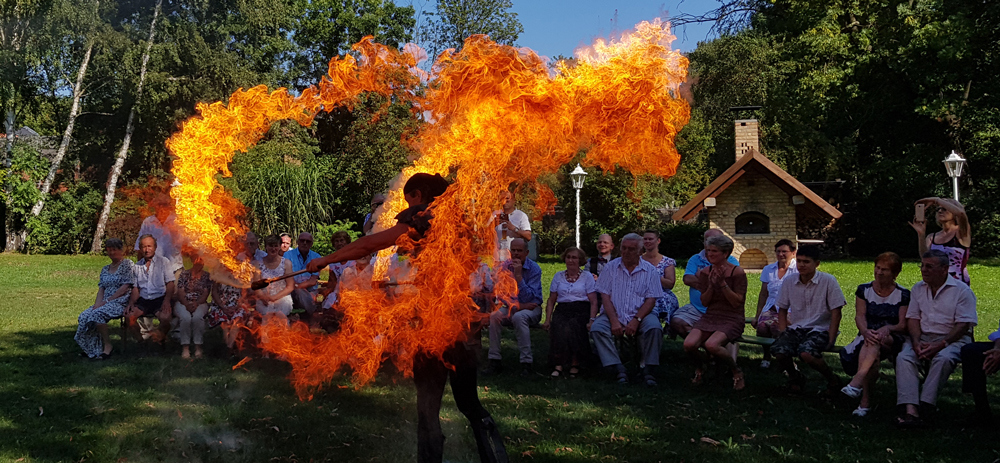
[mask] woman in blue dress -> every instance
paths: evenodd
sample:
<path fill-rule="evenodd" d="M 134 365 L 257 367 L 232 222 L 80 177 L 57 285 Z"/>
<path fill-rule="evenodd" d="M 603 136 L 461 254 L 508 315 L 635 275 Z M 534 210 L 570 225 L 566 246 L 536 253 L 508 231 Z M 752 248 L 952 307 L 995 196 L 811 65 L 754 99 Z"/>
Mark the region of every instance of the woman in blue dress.
<path fill-rule="evenodd" d="M 658 230 L 648 230 L 643 233 L 643 244 L 644 252 L 641 258 L 656 267 L 664 294 L 663 297 L 658 298 L 652 312 L 662 323 L 669 327 L 670 318 L 679 307 L 677 297 L 672 291 L 676 281 L 675 260 L 663 255 L 658 251 L 661 241 Z"/>
<path fill-rule="evenodd" d="M 852 413 L 856 416 L 863 417 L 869 412 L 871 390 L 879 375 L 879 364 L 882 359 L 893 359 L 901 351 L 907 331 L 906 314 L 910 298 L 910 291 L 897 284 L 896 279 L 902 268 L 902 261 L 896 253 L 886 252 L 876 257 L 874 268 L 874 281 L 860 285 L 856 291 L 856 315 L 855 319 L 859 332 L 857 338 L 839 353 L 846 373 L 853 374 L 852 381 L 841 390 L 848 397 L 861 399 L 859 407 Z"/>
<path fill-rule="evenodd" d="M 94 305 L 82 312 L 78 319 L 79 325 L 74 339 L 83 350 L 85 355 L 92 359 L 106 359 L 110 357 L 112 349 L 109 337 L 108 321 L 122 316 L 127 305 L 131 290 L 135 283 L 135 275 L 132 261 L 124 258 L 124 244 L 120 239 L 110 238 L 105 243 L 105 251 L 112 262 L 101 270 L 97 294 Z"/>

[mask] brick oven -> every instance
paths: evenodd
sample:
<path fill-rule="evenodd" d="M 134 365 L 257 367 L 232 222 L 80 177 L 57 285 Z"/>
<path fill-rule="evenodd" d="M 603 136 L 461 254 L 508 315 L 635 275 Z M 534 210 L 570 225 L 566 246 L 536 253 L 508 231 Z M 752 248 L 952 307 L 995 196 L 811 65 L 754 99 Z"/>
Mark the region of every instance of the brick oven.
<path fill-rule="evenodd" d="M 720 229 L 735 242 L 733 256 L 739 260 L 742 267 L 748 270 L 758 270 L 774 260 L 773 247 L 778 240 L 787 239 L 801 244 L 814 243 L 818 240 L 797 236 L 798 222 L 815 217 L 830 222 L 840 218 L 842 213 L 759 152 L 758 120 L 735 120 L 736 162 L 672 216 L 675 221 L 691 221 L 700 211 L 706 210 L 710 228 Z"/>

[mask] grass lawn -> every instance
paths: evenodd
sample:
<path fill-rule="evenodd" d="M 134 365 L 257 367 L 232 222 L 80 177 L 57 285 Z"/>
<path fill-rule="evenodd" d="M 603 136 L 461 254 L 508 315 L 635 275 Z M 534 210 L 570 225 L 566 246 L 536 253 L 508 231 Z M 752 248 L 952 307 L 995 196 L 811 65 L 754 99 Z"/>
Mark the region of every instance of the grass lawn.
<path fill-rule="evenodd" d="M 31 256 L 0 254 L 0 278 L 5 283 L 0 298 L 0 462 L 263 461 L 415 461 L 415 393 L 411 382 L 389 368 L 375 383 L 356 391 L 345 377 L 336 380 L 309 402 L 299 402 L 286 378 L 288 366 L 276 360 L 255 360 L 233 371 L 233 360 L 223 358 L 219 331 L 207 334 L 208 359 L 194 362 L 180 360 L 176 346 L 159 356 L 132 343 L 123 355 L 115 334 L 116 357 L 103 363 L 80 359 L 73 337 L 78 313 L 93 302 L 99 270 L 107 261 L 98 257 Z M 602 375 L 552 382 L 542 375 L 527 381 L 512 374 L 480 379 L 481 399 L 500 424 L 513 461 L 755 462 L 812 461 L 1000 462 L 997 430 L 963 429 L 961 422 L 972 401 L 961 393 L 959 371 L 941 392 L 939 426 L 930 430 L 902 432 L 888 424 L 894 414 L 895 388 L 891 378 L 878 384 L 873 413 L 861 421 L 849 415 L 857 403 L 843 397 L 823 398 L 817 394 L 823 381 L 808 371 L 810 391 L 797 397 L 782 393 L 783 377 L 776 370 L 758 370 L 759 350 L 745 346 L 739 359 L 747 374 L 747 390 L 734 394 L 728 375 L 711 375 L 700 389 L 688 384 L 693 370 L 685 361 L 678 341 L 664 342 L 659 388 L 611 385 Z M 979 299 L 980 337 L 995 328 L 1000 312 L 1000 267 L 974 265 L 970 270 Z M 442 414 L 446 437 L 446 461 L 476 462 L 474 440 L 447 394 Z M 837 275 L 850 302 L 856 285 L 871 280 L 870 262 L 825 262 L 820 269 Z M 839 343 L 848 342 L 855 332 L 852 308 L 846 310 Z M 546 359 L 548 343 L 546 333 L 534 331 L 536 359 Z M 899 280 L 909 287 L 920 277 L 915 263 L 907 263 Z M 512 371 L 516 361 L 514 340 L 508 331 L 502 349 Z M 543 258 L 544 285 L 562 265 Z M 760 284 L 752 278 L 746 311 L 752 314 Z M 1000 397 L 1000 379 L 991 379 L 991 394 Z M 679 284 L 676 293 L 683 304 L 687 299 L 686 288 Z M 827 359 L 839 370 L 839 363 L 832 355 Z"/>

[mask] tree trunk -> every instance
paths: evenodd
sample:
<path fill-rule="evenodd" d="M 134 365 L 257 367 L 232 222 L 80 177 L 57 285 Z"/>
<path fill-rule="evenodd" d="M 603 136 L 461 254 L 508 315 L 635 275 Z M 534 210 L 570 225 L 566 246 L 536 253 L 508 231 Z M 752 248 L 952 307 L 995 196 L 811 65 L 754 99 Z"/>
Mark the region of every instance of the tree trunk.
<path fill-rule="evenodd" d="M 72 138 L 72 134 L 76 119 L 79 112 L 79 102 L 83 92 L 83 83 L 95 41 L 91 40 L 85 53 L 79 69 L 73 92 L 73 98 L 66 128 L 59 147 L 50 167 L 48 174 L 43 181 L 40 189 L 41 197 L 31 210 L 32 216 L 37 216 L 43 208 L 56 174 L 67 151 Z"/>
<path fill-rule="evenodd" d="M 106 224 L 109 217 L 111 206 L 115 197 L 116 185 L 126 158 L 134 128 L 135 107 L 141 99 L 151 49 L 155 35 L 155 26 L 162 4 L 162 0 L 158 0 L 155 8 L 146 49 L 142 58 L 139 83 L 135 100 L 129 114 L 123 144 L 117 155 L 115 163 L 111 171 L 104 203 L 96 228 L 91 250 L 92 254 L 101 252 L 103 245 L 102 241 L 104 236 Z"/>

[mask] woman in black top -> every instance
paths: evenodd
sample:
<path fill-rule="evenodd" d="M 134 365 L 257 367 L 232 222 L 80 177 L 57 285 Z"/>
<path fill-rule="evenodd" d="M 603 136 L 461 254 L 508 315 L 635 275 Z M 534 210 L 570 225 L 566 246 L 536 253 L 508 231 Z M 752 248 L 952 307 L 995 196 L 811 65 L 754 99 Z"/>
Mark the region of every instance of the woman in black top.
<path fill-rule="evenodd" d="M 497 431 L 495 422 L 479 401 L 477 387 L 477 355 L 465 342 L 459 341 L 446 350 L 441 358 L 425 354 L 417 355 L 414 360 L 413 376 L 417 391 L 418 425 L 418 462 L 442 462 L 444 436 L 441 430 L 439 414 L 445 383 L 450 379 L 456 405 L 469 421 L 474 433 L 482 462 L 507 462 L 507 456 L 501 437 Z M 316 272 L 330 264 L 363 258 L 377 251 L 394 245 L 399 237 L 406 233 L 418 243 L 429 230 L 433 216 L 428 207 L 432 201 L 446 190 L 448 183 L 439 175 L 419 173 L 412 176 L 403 187 L 404 198 L 410 207 L 396 215 L 397 224 L 387 230 L 360 238 L 337 251 L 322 258 L 312 260 L 307 266 L 310 272 Z M 419 252 L 420 243 L 412 252 Z"/>

